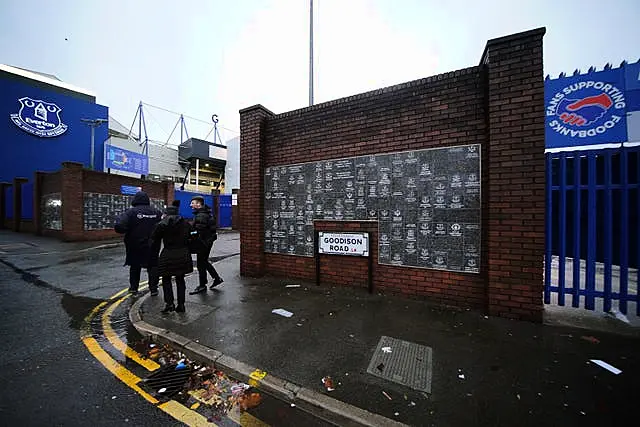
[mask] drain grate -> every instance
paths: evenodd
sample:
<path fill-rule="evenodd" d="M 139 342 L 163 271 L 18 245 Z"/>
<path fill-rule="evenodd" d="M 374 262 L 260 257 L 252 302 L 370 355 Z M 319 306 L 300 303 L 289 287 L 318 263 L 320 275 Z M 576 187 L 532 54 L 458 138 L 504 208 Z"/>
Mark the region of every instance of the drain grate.
<path fill-rule="evenodd" d="M 432 367 L 432 349 L 429 347 L 390 337 L 382 336 L 367 369 L 367 373 L 400 384 L 404 385 L 416 390 L 431 393 Z"/>
<path fill-rule="evenodd" d="M 191 373 L 191 368 L 187 367 L 183 369 L 176 370 L 176 364 L 172 364 L 159 369 L 143 380 L 142 385 L 150 394 L 159 399 L 170 399 L 177 393 L 182 390 L 185 384 L 189 380 Z"/>

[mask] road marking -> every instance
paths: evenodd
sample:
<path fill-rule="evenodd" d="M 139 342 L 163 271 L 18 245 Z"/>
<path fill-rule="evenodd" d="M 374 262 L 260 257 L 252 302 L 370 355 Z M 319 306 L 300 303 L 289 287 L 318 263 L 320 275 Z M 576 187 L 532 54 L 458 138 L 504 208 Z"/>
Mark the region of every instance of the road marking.
<path fill-rule="evenodd" d="M 170 400 L 156 406 L 177 420 L 193 427 L 204 426 L 215 426 L 216 424 L 209 422 L 206 417 L 196 412 L 173 400 Z"/>
<path fill-rule="evenodd" d="M 137 352 L 124 343 L 112 328 L 110 323 L 112 314 L 117 307 L 125 300 L 130 297 L 129 293 L 115 302 L 105 310 L 102 316 L 102 323 L 104 334 L 108 340 L 114 347 L 128 358 L 134 361 L 149 371 L 154 371 L 160 368 L 160 365 L 153 360 L 144 358 Z"/>
<path fill-rule="evenodd" d="M 83 337 L 83 342 L 89 351 L 96 359 L 119 379 L 129 387 L 135 391 L 152 404 L 156 405 L 159 401 L 140 388 L 137 384 L 141 381 L 137 376 L 111 358 L 105 350 L 101 348 L 97 341 L 92 337 Z"/>
<path fill-rule="evenodd" d="M 187 408 L 178 402 L 172 400 L 159 404 L 158 400 L 138 386 L 141 381 L 141 379 L 116 361 L 102 348 L 95 338 L 91 337 L 91 322 L 101 309 L 116 298 L 126 292 L 127 288 L 113 295 L 108 301 L 104 301 L 99 304 L 86 316 L 84 320 L 82 341 L 90 353 L 108 370 L 117 378 L 148 401 L 175 419 L 184 423 L 189 426 L 203 426 L 218 427 L 216 423 L 211 423 L 203 416 Z M 107 310 L 113 309 L 131 295 L 128 295 L 112 304 Z M 103 327 L 105 317 L 103 313 Z"/>

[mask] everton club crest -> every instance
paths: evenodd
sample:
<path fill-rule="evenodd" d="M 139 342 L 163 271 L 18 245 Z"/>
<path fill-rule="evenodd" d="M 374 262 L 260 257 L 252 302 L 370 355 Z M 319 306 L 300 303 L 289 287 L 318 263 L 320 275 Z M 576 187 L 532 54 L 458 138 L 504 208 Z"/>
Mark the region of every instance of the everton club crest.
<path fill-rule="evenodd" d="M 24 131 L 40 137 L 55 137 L 61 135 L 66 132 L 68 126 L 62 122 L 60 115 L 62 109 L 55 104 L 26 97 L 18 99 L 21 105 L 19 112 L 10 116 L 14 124 Z"/>

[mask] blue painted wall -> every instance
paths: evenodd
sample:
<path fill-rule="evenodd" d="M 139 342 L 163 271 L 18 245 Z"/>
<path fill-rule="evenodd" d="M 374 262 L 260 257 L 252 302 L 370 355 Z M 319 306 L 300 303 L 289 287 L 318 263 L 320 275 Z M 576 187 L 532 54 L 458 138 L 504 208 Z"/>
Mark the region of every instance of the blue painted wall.
<path fill-rule="evenodd" d="M 80 119 L 108 119 L 108 108 L 95 103 L 94 99 L 86 95 L 82 95 L 39 82 L 17 77 L 0 71 L 0 181 L 9 181 L 18 176 L 32 180 L 35 171 L 54 171 L 59 170 L 63 161 L 73 161 L 83 163 L 87 168 L 90 164 L 90 127 Z M 11 120 L 11 115 L 20 112 L 21 104 L 19 99 L 27 97 L 58 105 L 61 110 L 59 114 L 61 122 L 68 127 L 63 134 L 53 137 L 38 137 L 21 129 Z M 95 170 L 103 170 L 103 145 L 108 136 L 108 124 L 104 123 L 95 130 Z"/>

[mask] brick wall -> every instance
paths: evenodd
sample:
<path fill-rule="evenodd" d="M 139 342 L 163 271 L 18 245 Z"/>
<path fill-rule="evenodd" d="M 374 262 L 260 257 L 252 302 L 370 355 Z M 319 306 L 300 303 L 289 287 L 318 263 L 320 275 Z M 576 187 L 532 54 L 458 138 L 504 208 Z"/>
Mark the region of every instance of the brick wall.
<path fill-rule="evenodd" d="M 488 182 L 489 187 L 488 234 L 489 266 L 488 270 L 489 312 L 495 315 L 516 318 L 526 317 L 541 321 L 543 308 L 541 297 L 543 290 L 543 272 L 545 195 L 544 130 L 544 91 L 542 49 L 542 35 L 538 32 L 523 36 L 511 36 L 498 41 L 488 43 L 483 59 L 488 70 L 489 151 L 490 167 Z"/>
<path fill-rule="evenodd" d="M 38 233 L 59 237 L 66 241 L 101 240 L 121 237 L 111 229 L 103 230 L 84 230 L 84 192 L 91 192 L 105 194 L 121 194 L 121 185 L 141 186 L 150 198 L 163 199 L 169 206 L 174 198 L 174 188 L 172 183 L 166 182 L 160 183 L 84 169 L 81 164 L 72 162 L 64 162 L 60 172 L 52 174 L 37 172 L 35 177 L 34 204 L 34 211 L 38 216 L 36 229 Z M 43 230 L 40 217 L 42 195 L 60 192 L 62 200 L 62 231 L 50 230 Z"/>
<path fill-rule="evenodd" d="M 489 41 L 480 65 L 276 115 L 260 105 L 241 110 L 241 193 L 239 202 L 242 219 L 241 242 L 241 274 L 258 276 L 267 273 L 309 280 L 315 278 L 315 261 L 310 258 L 264 253 L 264 167 L 382 153 L 480 143 L 482 147 L 482 259 L 480 275 L 374 264 L 374 281 L 376 290 L 426 298 L 448 304 L 487 309 L 491 314 L 540 321 L 542 310 L 542 262 L 544 231 L 544 128 L 542 57 L 542 40 L 544 28 Z M 321 277 L 334 284 L 362 286 L 362 264 L 350 257 L 321 256 Z M 339 222 L 314 221 L 316 231 L 321 227 L 347 232 L 358 224 Z M 377 225 L 372 228 L 372 255 L 377 261 Z M 362 222 L 359 227 L 372 227 Z"/>

